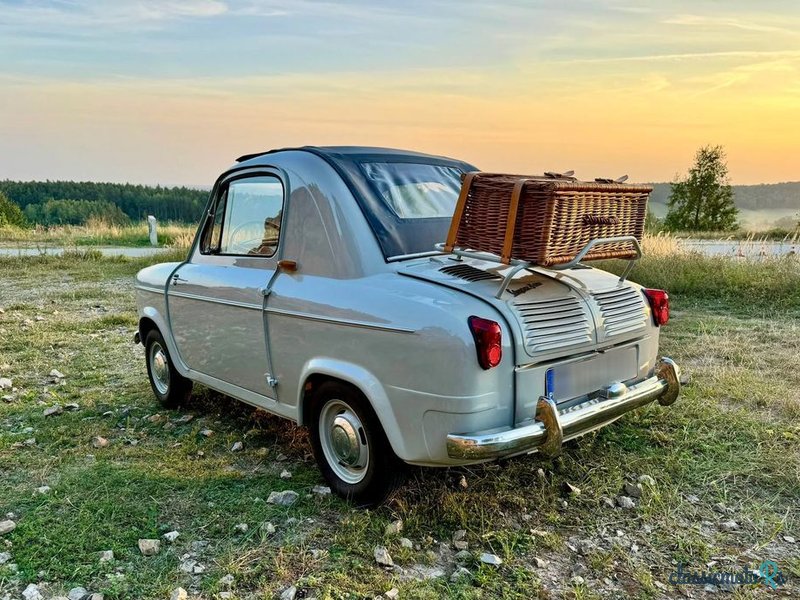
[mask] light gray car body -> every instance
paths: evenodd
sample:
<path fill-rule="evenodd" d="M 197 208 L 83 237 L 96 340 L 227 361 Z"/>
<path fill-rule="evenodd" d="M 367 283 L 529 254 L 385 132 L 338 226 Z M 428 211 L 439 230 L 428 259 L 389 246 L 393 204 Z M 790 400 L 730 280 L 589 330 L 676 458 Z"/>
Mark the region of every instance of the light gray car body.
<path fill-rule="evenodd" d="M 319 154 L 301 149 L 267 153 L 241 162 L 220 178 L 218 185 L 232 177 L 269 174 L 279 178 L 286 192 L 278 250 L 273 257 L 204 255 L 196 241 L 185 262 L 156 264 L 137 273 L 136 290 L 142 339 L 151 328 L 160 330 L 179 374 L 252 405 L 302 424 L 308 424 L 308 391 L 325 378 L 340 380 L 356 386 L 372 406 L 396 455 L 406 462 L 423 465 L 463 464 L 536 449 L 529 445 L 506 445 L 506 438 L 498 440 L 504 448 L 475 453 L 455 451 L 447 436 L 464 434 L 468 444 L 498 444 L 495 434 L 514 435 L 537 426 L 537 406 L 544 395 L 548 369 L 557 386 L 551 397 L 565 419 L 575 410 L 599 403 L 598 393 L 619 382 L 628 390 L 658 379 L 658 329 L 640 287 L 608 273 L 584 266 L 562 271 L 533 268 L 517 273 L 503 297 L 494 298 L 507 267 L 489 260 L 466 259 L 432 250 L 428 255 L 386 258 L 350 187 L 335 168 Z M 485 371 L 479 366 L 468 318 L 473 315 L 499 322 L 502 329 L 503 359 L 497 367 Z M 564 439 L 580 435 L 619 416 L 613 413 L 564 432 Z M 441 269 L 460 264 L 488 274 L 476 281 Z M 296 272 L 280 271 L 279 260 L 297 261 Z M 648 400 L 664 394 L 663 384 Z"/>

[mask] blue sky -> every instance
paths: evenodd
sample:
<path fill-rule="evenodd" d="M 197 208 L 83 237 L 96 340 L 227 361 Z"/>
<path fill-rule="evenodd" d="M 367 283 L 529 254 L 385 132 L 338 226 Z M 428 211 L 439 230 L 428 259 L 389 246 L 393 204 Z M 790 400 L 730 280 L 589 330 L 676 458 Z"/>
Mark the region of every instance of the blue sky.
<path fill-rule="evenodd" d="M 720 142 L 728 148 L 734 180 L 745 182 L 800 179 L 792 155 L 798 154 L 800 94 L 800 3 L 786 1 L 726 2 L 667 0 L 657 3 L 613 1 L 407 2 L 243 0 L 0 0 L 0 154 L 9 158 L 0 165 L 0 177 L 29 178 L 55 177 L 205 183 L 238 154 L 275 146 L 315 143 L 359 143 L 402 146 L 462 157 L 487 168 L 534 171 L 571 166 L 584 173 L 629 171 L 638 179 L 668 179 L 685 167 L 699 144 Z M 109 147 L 127 159 L 124 166 L 110 156 Z"/>

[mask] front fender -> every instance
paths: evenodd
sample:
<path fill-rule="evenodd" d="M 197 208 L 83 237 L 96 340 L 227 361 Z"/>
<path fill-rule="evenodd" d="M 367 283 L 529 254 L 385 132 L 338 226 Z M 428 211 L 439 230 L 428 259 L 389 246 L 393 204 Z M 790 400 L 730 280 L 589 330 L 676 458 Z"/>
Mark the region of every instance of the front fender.
<path fill-rule="evenodd" d="M 406 458 L 411 455 L 401 434 L 399 426 L 384 386 L 380 382 L 372 373 L 359 365 L 338 359 L 326 357 L 317 357 L 306 362 L 301 372 L 298 389 L 298 422 L 304 422 L 303 412 L 304 408 L 302 400 L 306 381 L 313 375 L 322 375 L 336 378 L 351 384 L 361 391 L 370 403 L 380 422 L 391 446 L 396 455 L 402 459 Z"/>
<path fill-rule="evenodd" d="M 189 370 L 181 358 L 165 315 L 152 306 L 145 306 L 140 309 L 139 330 L 141 337 L 141 344 L 145 343 L 145 337 L 142 333 L 142 321 L 145 319 L 152 321 L 160 332 L 166 344 L 171 359 L 177 371 L 185 377 L 189 377 Z"/>

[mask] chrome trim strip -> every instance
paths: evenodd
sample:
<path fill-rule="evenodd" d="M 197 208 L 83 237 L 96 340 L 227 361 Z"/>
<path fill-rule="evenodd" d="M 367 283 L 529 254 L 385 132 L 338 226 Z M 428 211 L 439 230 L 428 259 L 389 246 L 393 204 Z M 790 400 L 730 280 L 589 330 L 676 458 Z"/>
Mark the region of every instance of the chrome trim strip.
<path fill-rule="evenodd" d="M 216 298 L 198 295 L 179 291 L 175 291 L 171 288 L 168 293 L 169 296 L 189 299 L 217 304 L 242 308 L 261 311 L 263 307 L 259 304 L 254 304 L 229 300 L 224 300 Z"/>
<path fill-rule="evenodd" d="M 671 359 L 664 357 L 657 362 L 654 376 L 628 387 L 626 392 L 615 398 L 592 398 L 577 406 L 560 411 L 554 411 L 549 416 L 557 422 L 557 429 L 563 431 L 563 440 L 568 440 L 603 426 L 628 412 L 657 400 L 664 406 L 672 404 L 680 393 L 680 369 Z M 545 421 L 535 421 L 530 424 L 515 428 L 508 428 L 465 434 L 449 434 L 446 441 L 448 455 L 452 458 L 475 460 L 491 459 L 542 449 L 551 437 Z M 546 448 L 551 455 L 555 448 Z"/>
<path fill-rule="evenodd" d="M 134 285 L 135 289 L 139 290 L 144 291 L 155 293 L 162 295 L 164 294 L 164 290 L 160 288 L 150 287 L 151 286 L 138 285 Z"/>
<path fill-rule="evenodd" d="M 328 317 L 307 313 L 286 310 L 277 308 L 267 307 L 266 312 L 279 315 L 324 323 L 384 331 L 409 334 L 415 334 L 416 330 L 392 326 L 380 325 L 368 322 Z"/>
<path fill-rule="evenodd" d="M 392 256 L 386 258 L 386 262 L 394 262 L 417 258 L 422 258 L 442 255 L 445 254 L 443 251 L 435 250 L 427 251 L 400 255 L 396 255 Z"/>

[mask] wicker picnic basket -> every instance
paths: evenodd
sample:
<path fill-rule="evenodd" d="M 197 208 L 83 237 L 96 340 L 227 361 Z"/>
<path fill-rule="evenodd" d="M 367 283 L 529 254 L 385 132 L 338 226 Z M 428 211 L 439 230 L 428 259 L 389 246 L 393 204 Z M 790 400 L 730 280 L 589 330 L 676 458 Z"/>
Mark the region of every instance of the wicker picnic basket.
<path fill-rule="evenodd" d="M 619 183 L 608 180 L 585 182 L 563 175 L 528 176 L 473 172 L 464 175 L 462 187 L 445 246 L 447 251 L 458 248 L 497 254 L 506 265 L 514 258 L 544 266 L 553 266 L 569 262 L 593 239 L 632 236 L 641 241 L 651 187 Z M 596 245 L 583 260 L 594 260 L 616 258 L 631 259 L 637 255 L 633 244 L 629 241 Z"/>

